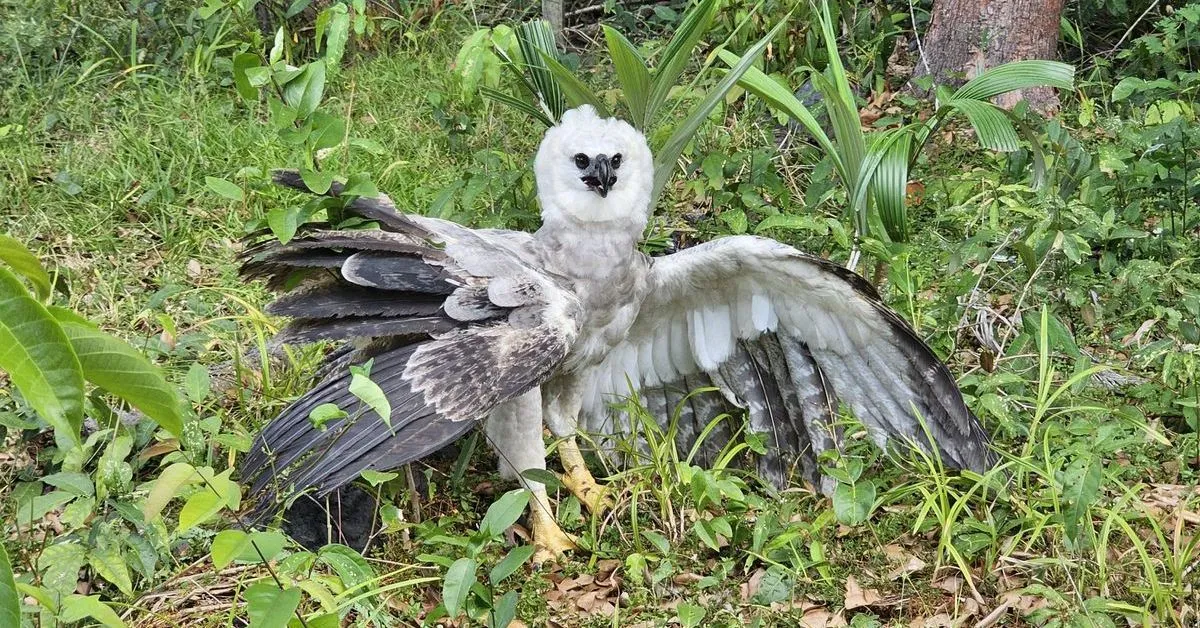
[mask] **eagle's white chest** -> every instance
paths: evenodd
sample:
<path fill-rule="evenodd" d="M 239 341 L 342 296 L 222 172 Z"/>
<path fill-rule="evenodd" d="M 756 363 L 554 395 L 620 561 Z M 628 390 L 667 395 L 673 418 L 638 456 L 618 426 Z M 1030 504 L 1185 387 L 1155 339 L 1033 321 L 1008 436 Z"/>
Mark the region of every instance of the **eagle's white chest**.
<path fill-rule="evenodd" d="M 544 240 L 543 261 L 547 268 L 564 279 L 571 290 L 579 297 L 583 312 L 579 333 L 563 364 L 562 372 L 575 372 L 600 363 L 614 346 L 624 339 L 635 320 L 646 295 L 649 259 L 635 247 L 635 241 L 625 231 L 618 234 L 599 232 L 583 237 L 578 236 L 549 243 Z"/>

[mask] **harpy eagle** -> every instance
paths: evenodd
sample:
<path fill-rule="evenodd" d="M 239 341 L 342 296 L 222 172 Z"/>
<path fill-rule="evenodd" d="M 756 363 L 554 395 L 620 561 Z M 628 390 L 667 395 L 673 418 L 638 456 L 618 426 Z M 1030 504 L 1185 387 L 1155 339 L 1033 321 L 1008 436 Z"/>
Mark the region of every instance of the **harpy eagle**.
<path fill-rule="evenodd" d="M 985 431 L 966 406 L 951 373 L 907 323 L 882 303 L 870 284 L 850 270 L 767 238 L 747 236 L 726 237 L 654 259 L 638 250 L 650 213 L 653 161 L 644 137 L 630 125 L 585 106 L 566 112 L 540 143 L 534 165 L 543 226 L 534 233 L 465 227 L 445 220 L 399 213 L 386 196 L 354 199 L 346 210 L 379 224 L 378 230 L 312 229 L 285 244 L 270 239 L 246 250 L 245 274 L 288 289 L 267 310 L 292 319 L 281 332 L 282 341 L 355 340 L 330 358 L 318 383 L 262 430 L 241 469 L 264 504 L 281 494 L 313 488 L 322 495 L 350 483 L 365 470 L 389 470 L 419 459 L 460 437 L 482 419 L 505 476 L 517 478 L 531 491 L 530 522 L 540 561 L 574 547 L 555 522 L 545 487 L 519 473 L 547 467 L 543 425 L 558 439 L 565 486 L 593 511 L 604 507 L 605 497 L 584 462 L 575 438 L 578 431 L 598 435 L 600 444 L 631 429 L 627 418 L 611 410 L 612 402 L 634 393 L 664 424 L 677 414 L 679 440 L 694 440 L 710 419 L 731 406 L 745 408 L 750 429 L 765 434 L 769 451 L 756 462 L 763 478 L 782 486 L 796 467 L 806 480 L 829 491 L 816 463 L 819 453 L 840 447 L 835 423 L 839 401 L 850 408 L 880 446 L 894 440 L 938 454 L 947 466 L 982 472 L 996 463 Z M 370 377 L 386 395 L 392 409 L 387 420 L 365 407 L 351 391 L 349 367 L 371 361 Z M 309 415 L 322 404 L 336 404 L 349 415 L 317 427 Z M 277 182 L 305 189 L 295 173 L 276 173 Z M 715 386 L 722 394 L 687 397 L 698 386 Z"/>

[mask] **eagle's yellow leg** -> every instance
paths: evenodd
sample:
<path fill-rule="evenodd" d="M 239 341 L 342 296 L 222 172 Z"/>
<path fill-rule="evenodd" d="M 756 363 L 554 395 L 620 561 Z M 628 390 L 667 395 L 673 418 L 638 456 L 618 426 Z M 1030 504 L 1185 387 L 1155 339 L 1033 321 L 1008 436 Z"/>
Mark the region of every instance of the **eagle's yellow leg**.
<path fill-rule="evenodd" d="M 598 483 L 588 469 L 574 437 L 568 437 L 558 444 L 558 451 L 564 471 L 562 479 L 563 484 L 593 515 L 602 516 L 613 505 L 613 501 L 607 494 L 606 488 Z"/>
<path fill-rule="evenodd" d="M 529 521 L 535 549 L 533 560 L 534 564 L 538 564 L 554 562 L 561 560 L 567 552 L 578 548 L 572 537 L 562 530 L 555 519 L 550 507 L 550 503 L 545 489 L 534 491 L 529 506 L 530 512 Z"/>

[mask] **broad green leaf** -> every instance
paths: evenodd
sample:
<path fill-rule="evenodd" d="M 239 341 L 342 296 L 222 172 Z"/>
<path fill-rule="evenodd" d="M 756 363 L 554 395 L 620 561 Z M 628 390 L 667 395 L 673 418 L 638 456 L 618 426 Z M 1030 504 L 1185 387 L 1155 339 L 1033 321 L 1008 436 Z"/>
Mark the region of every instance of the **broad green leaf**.
<path fill-rule="evenodd" d="M 647 117 L 650 96 L 651 80 L 650 73 L 644 61 L 631 42 L 615 29 L 604 24 L 603 29 L 610 55 L 634 126 L 640 130 L 646 129 L 651 121 Z"/>
<path fill-rule="evenodd" d="M 492 29 L 484 28 L 476 31 L 465 39 L 454 61 L 454 67 L 458 78 L 459 96 L 466 105 L 472 103 L 481 87 L 494 86 L 499 84 L 501 67 L 500 59 L 492 48 Z M 513 67 L 514 72 L 523 82 L 527 82 L 520 70 Z M 528 85 L 531 92 L 536 92 L 532 84 Z"/>
<path fill-rule="evenodd" d="M 456 617 L 464 606 L 471 589 L 476 581 L 476 572 L 477 564 L 474 559 L 463 557 L 451 564 L 444 577 L 443 588 L 443 602 L 448 614 L 452 618 Z"/>
<path fill-rule="evenodd" d="M 521 472 L 522 477 L 529 481 L 541 483 L 551 490 L 556 489 L 562 485 L 558 475 L 550 471 L 544 469 L 530 468 Z"/>
<path fill-rule="evenodd" d="M 342 624 L 340 614 L 331 612 L 319 616 L 306 618 L 304 624 L 294 617 L 289 620 L 289 628 L 340 628 Z M 301 581 L 298 586 L 308 592 L 308 589 L 305 585 L 312 584 L 316 584 L 316 581 L 308 580 L 310 581 Z"/>
<path fill-rule="evenodd" d="M 72 472 L 60 472 L 42 478 L 42 481 L 49 485 L 57 487 L 77 496 L 91 496 L 95 494 L 95 487 L 91 477 L 84 473 Z"/>
<path fill-rule="evenodd" d="M 489 576 L 489 582 L 493 587 L 499 585 L 503 580 L 511 575 L 515 572 L 531 558 L 535 550 L 534 545 L 523 545 L 514 548 L 498 563 L 491 570 Z"/>
<path fill-rule="evenodd" d="M 1009 152 L 1016 151 L 1019 147 L 1017 133 L 1005 112 L 989 102 L 980 100 L 956 99 L 949 100 L 946 105 L 964 114 L 976 132 L 977 139 L 982 146 L 991 150 Z"/>
<path fill-rule="evenodd" d="M 301 212 L 298 208 L 274 208 L 267 213 L 267 222 L 268 226 L 277 239 L 283 244 L 287 244 L 294 236 L 299 227 Z"/>
<path fill-rule="evenodd" d="M 361 472 L 360 475 L 368 484 L 374 487 L 378 487 L 382 484 L 399 477 L 399 474 L 395 472 L 384 472 L 368 469 Z"/>
<path fill-rule="evenodd" d="M 655 158 L 655 178 L 652 196 L 652 208 L 655 204 L 676 166 L 676 161 L 684 148 L 715 107 L 723 101 L 726 94 L 752 65 L 765 48 L 783 28 L 787 22 L 786 16 L 764 37 L 751 47 L 714 87 L 709 90 L 706 96 L 677 127 Z"/>
<path fill-rule="evenodd" d="M 324 429 L 325 423 L 334 420 L 346 418 L 348 414 L 338 406 L 332 403 L 325 403 L 318 406 L 311 411 L 308 418 L 313 427 L 317 429 Z"/>
<path fill-rule="evenodd" d="M 273 65 L 280 61 L 283 55 L 286 37 L 285 26 L 281 25 L 276 31 L 268 57 L 268 62 Z"/>
<path fill-rule="evenodd" d="M 525 22 L 519 26 L 516 33 L 519 46 L 530 80 L 536 89 L 536 93 L 552 118 L 559 119 L 566 108 L 568 98 L 564 96 L 565 87 L 549 66 L 549 60 L 557 62 L 558 52 L 553 31 L 545 20 L 538 19 Z"/>
<path fill-rule="evenodd" d="M 178 495 L 180 489 L 185 486 L 201 479 L 195 468 L 190 464 L 182 462 L 177 462 L 163 470 L 154 484 L 142 508 L 144 519 L 148 522 L 153 520 L 172 499 Z"/>
<path fill-rule="evenodd" d="M 202 403 L 208 396 L 211 391 L 211 377 L 207 368 L 201 364 L 196 362 L 191 364 L 185 378 L 185 391 L 189 400 L 195 404 Z"/>
<path fill-rule="evenodd" d="M 259 67 L 261 62 L 259 56 L 253 53 L 241 53 L 234 56 L 232 64 L 233 76 L 236 89 L 241 98 L 249 102 L 257 102 L 259 97 L 259 90 L 249 81 L 248 70 Z"/>
<path fill-rule="evenodd" d="M 241 496 L 240 487 L 228 478 L 233 469 L 229 469 L 221 474 L 211 478 L 195 493 L 187 499 L 179 515 L 179 524 L 176 530 L 176 534 L 182 534 L 192 528 L 209 520 L 226 507 L 236 510 L 240 502 Z"/>
<path fill-rule="evenodd" d="M 294 0 L 289 6 L 289 7 L 285 13 L 285 19 L 291 18 L 297 15 L 306 9 L 311 4 L 312 0 Z"/>
<path fill-rule="evenodd" d="M 371 361 L 364 365 L 351 366 L 350 370 L 352 378 L 349 387 L 349 392 L 362 402 L 371 408 L 390 429 L 391 423 L 391 405 L 386 395 L 382 390 L 369 376 Z"/>
<path fill-rule="evenodd" d="M 12 568 L 3 543 L 0 540 L 0 626 L 20 626 L 20 612 L 22 596 L 18 594 Z"/>
<path fill-rule="evenodd" d="M 295 79 L 288 82 L 284 88 L 284 102 L 296 109 L 298 118 L 302 119 L 307 118 L 313 114 L 320 103 L 323 93 L 326 75 L 324 60 L 317 60 L 307 64 L 303 73 Z"/>
<path fill-rule="evenodd" d="M 514 590 L 508 592 L 495 603 L 494 607 L 493 622 L 489 625 L 493 628 L 505 628 L 511 625 L 516 617 L 517 611 L 517 607 L 520 597 L 519 591 Z"/>
<path fill-rule="evenodd" d="M 31 296 L 23 284 L 8 269 L 0 268 L 0 369 L 7 373 L 12 383 L 30 406 L 55 428 L 57 437 L 73 446 L 79 446 L 83 410 L 84 382 L 82 367 L 63 329 L 46 308 Z"/>
<path fill-rule="evenodd" d="M 219 570 L 235 560 L 244 563 L 256 564 L 274 559 L 282 550 L 286 543 L 286 537 L 280 531 L 257 531 L 247 534 L 238 530 L 224 530 L 214 539 L 211 549 L 214 564 Z"/>
<path fill-rule="evenodd" d="M 220 532 L 214 537 L 210 549 L 213 564 L 218 569 L 223 569 L 228 565 L 249 546 L 249 535 L 241 530 L 225 530 Z"/>
<path fill-rule="evenodd" d="M 600 117 L 611 117 L 609 110 L 602 100 L 596 93 L 556 59 L 543 51 L 542 59 L 547 69 L 553 76 L 554 80 L 562 91 L 567 103 L 572 109 L 586 104 L 591 105 Z M 553 116 L 556 121 L 561 116 Z"/>
<path fill-rule="evenodd" d="M 342 196 L 356 196 L 370 198 L 374 198 L 379 196 L 379 190 L 372 181 L 370 173 L 357 173 L 349 176 L 340 194 Z"/>
<path fill-rule="evenodd" d="M 300 175 L 307 188 L 312 192 L 316 194 L 326 194 L 331 186 L 333 181 L 334 176 L 332 172 L 326 171 L 318 171 L 305 168 L 300 170 Z"/>
<path fill-rule="evenodd" d="M 1103 473 L 1102 456 L 1092 455 L 1080 461 L 1066 473 L 1065 484 L 1063 488 L 1063 498 L 1066 502 L 1066 509 L 1063 514 L 1065 535 L 1072 541 L 1077 540 L 1080 529 L 1080 523 L 1087 514 L 1089 509 L 1098 496 Z"/>
<path fill-rule="evenodd" d="M 317 560 L 330 566 L 337 574 L 343 585 L 348 588 L 355 588 L 376 578 L 376 574 L 360 553 L 347 546 L 338 544 L 330 544 L 321 548 L 317 556 Z"/>
<path fill-rule="evenodd" d="M 43 268 L 35 255 L 19 241 L 9 236 L 0 234 L 0 263 L 6 264 L 15 272 L 29 281 L 33 286 L 38 299 L 44 301 L 49 298 L 51 291 L 51 281 L 50 277 Z"/>
<path fill-rule="evenodd" d="M 480 530 L 485 536 L 492 537 L 500 535 L 516 522 L 528 504 L 530 497 L 530 492 L 524 489 L 515 489 L 504 494 L 491 505 L 480 524 Z"/>
<path fill-rule="evenodd" d="M 1112 89 L 1110 98 L 1112 103 L 1117 103 L 1126 99 L 1144 87 L 1146 83 L 1144 79 L 1134 76 L 1126 76 L 1119 81 Z"/>
<path fill-rule="evenodd" d="M 227 180 L 221 178 L 206 176 L 205 178 L 206 186 L 215 193 L 227 199 L 235 201 L 244 201 L 244 192 L 239 186 Z"/>
<path fill-rule="evenodd" d="M 1024 60 L 1006 63 L 986 70 L 965 84 L 953 94 L 953 99 L 969 99 L 986 101 L 1003 93 L 1035 87 L 1046 86 L 1061 89 L 1073 89 L 1074 67 L 1061 62 L 1042 60 Z"/>
<path fill-rule="evenodd" d="M 126 558 L 121 550 L 121 545 L 114 543 L 110 538 L 108 542 L 100 543 L 88 552 L 88 563 L 100 576 L 117 587 L 126 596 L 133 597 L 133 585 Z"/>
<path fill-rule="evenodd" d="M 835 515 L 839 522 L 849 525 L 856 525 L 864 522 L 869 518 L 875 500 L 876 490 L 874 483 L 866 481 L 851 484 L 839 483 L 835 490 L 833 497 L 833 507 Z"/>
<path fill-rule="evenodd" d="M 65 491 L 57 490 L 49 493 L 33 495 L 21 500 L 18 504 L 17 523 L 22 526 L 26 526 L 38 521 L 48 513 L 61 507 L 77 497 L 72 493 Z"/>
<path fill-rule="evenodd" d="M 64 596 L 75 591 L 77 587 L 79 572 L 86 560 L 86 551 L 83 545 L 77 542 L 60 542 L 45 548 L 38 558 L 38 570 L 41 575 L 41 585 L 55 596 Z"/>
<path fill-rule="evenodd" d="M 307 140 L 314 151 L 318 151 L 339 146 L 346 138 L 346 124 L 344 119 L 318 111 L 313 114 L 313 129 Z"/>
<path fill-rule="evenodd" d="M 702 0 L 694 8 L 688 11 L 679 27 L 657 62 L 646 107 L 646 126 L 650 125 L 692 57 L 692 52 L 699 40 L 708 30 L 720 4 L 720 0 Z M 727 90 L 721 90 L 722 99 Z M 786 23 L 786 16 L 782 21 Z"/>
<path fill-rule="evenodd" d="M 330 6 L 325 11 L 331 11 L 326 38 L 325 60 L 331 70 L 337 69 L 344 55 L 350 32 L 350 17 L 345 4 L 337 3 Z"/>
<path fill-rule="evenodd" d="M 292 128 L 297 116 L 297 112 L 295 108 L 274 97 L 269 98 L 270 119 L 271 127 L 278 131 L 283 131 Z"/>
<path fill-rule="evenodd" d="M 57 319 L 75 351 L 86 380 L 129 403 L 177 438 L 182 437 L 183 419 L 180 400 L 174 388 L 169 385 L 158 367 L 150 362 L 138 351 L 123 341 L 102 331 L 83 318 L 65 308 L 51 307 L 50 312 Z"/>
<path fill-rule="evenodd" d="M 249 619 L 249 628 L 285 628 L 297 609 L 301 600 L 302 594 L 301 590 L 297 588 L 281 589 L 272 582 L 260 582 L 246 588 L 244 595 L 246 602 L 246 608 Z"/>
<path fill-rule="evenodd" d="M 692 604 L 680 604 L 677 608 L 677 614 L 681 625 L 685 628 L 693 628 L 699 626 L 706 615 L 706 609 L 700 606 Z"/>
<path fill-rule="evenodd" d="M 62 621 L 68 623 L 78 622 L 88 618 L 94 619 L 109 628 L 125 628 L 126 624 L 121 620 L 118 614 L 102 602 L 98 595 L 90 596 L 85 596 L 77 594 L 71 594 L 62 600 L 58 617 Z"/>

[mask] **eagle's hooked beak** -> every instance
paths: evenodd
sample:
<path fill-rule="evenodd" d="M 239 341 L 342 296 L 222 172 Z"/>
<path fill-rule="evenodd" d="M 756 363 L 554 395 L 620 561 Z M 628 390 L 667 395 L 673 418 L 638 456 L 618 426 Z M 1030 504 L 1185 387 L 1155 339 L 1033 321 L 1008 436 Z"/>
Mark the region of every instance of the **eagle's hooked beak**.
<path fill-rule="evenodd" d="M 617 180 L 616 176 L 609 157 L 603 154 L 598 154 L 591 162 L 588 168 L 584 172 L 584 176 L 580 179 L 592 190 L 599 194 L 602 198 L 606 198 L 607 194 Z"/>

